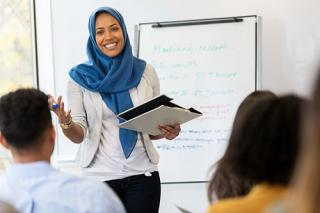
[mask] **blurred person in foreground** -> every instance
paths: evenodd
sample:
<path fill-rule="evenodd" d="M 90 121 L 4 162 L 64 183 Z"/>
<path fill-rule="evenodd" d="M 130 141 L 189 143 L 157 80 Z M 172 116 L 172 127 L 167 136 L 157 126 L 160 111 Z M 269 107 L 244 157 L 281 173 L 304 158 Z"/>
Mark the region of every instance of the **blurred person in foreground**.
<path fill-rule="evenodd" d="M 267 212 L 278 213 L 316 213 L 320 212 L 320 168 L 319 164 L 320 160 L 320 69 L 312 96 L 312 100 L 309 106 L 305 112 L 305 119 L 302 138 L 303 142 L 301 152 L 293 180 L 292 181 L 290 193 L 281 202 L 277 202 L 270 206 Z"/>

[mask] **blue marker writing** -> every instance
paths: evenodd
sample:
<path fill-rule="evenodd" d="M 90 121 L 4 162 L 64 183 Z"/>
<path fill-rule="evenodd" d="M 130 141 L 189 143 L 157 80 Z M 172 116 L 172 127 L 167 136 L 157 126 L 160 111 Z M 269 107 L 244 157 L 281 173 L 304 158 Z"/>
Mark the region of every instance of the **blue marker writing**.
<path fill-rule="evenodd" d="M 53 109 L 55 110 L 59 108 L 59 104 L 55 103 L 53 103 L 52 106 Z"/>

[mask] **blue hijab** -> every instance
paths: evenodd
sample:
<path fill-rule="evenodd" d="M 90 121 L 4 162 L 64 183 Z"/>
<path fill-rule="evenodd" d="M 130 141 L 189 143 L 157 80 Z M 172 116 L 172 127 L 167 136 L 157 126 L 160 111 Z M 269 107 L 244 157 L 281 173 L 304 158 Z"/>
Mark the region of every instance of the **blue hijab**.
<path fill-rule="evenodd" d="M 90 15 L 89 22 L 89 29 L 90 35 L 87 44 L 87 51 L 88 61 L 87 61 L 72 68 L 69 73 L 70 77 L 81 86 L 93 92 L 99 92 L 105 104 L 111 109 L 114 114 L 118 114 L 134 106 L 129 93 L 129 89 L 137 86 L 140 81 L 146 65 L 146 62 L 137 58 L 132 55 L 132 50 L 123 18 L 119 12 L 112 8 L 108 7 L 102 7 L 97 9 Z M 109 57 L 100 50 L 95 40 L 95 22 L 97 14 L 102 12 L 105 12 L 113 16 L 120 24 L 123 32 L 124 40 L 124 47 L 121 53 L 114 57 Z M 119 136 L 121 144 L 125 157 L 128 158 L 133 150 L 137 140 L 137 132 L 135 131 L 124 129 L 119 129 Z"/>

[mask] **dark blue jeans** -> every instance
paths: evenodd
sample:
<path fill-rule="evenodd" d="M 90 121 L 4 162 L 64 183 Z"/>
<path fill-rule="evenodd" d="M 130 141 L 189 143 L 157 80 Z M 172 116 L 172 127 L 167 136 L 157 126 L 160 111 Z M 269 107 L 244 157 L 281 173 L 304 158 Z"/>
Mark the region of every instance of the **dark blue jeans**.
<path fill-rule="evenodd" d="M 161 187 L 160 183 L 159 172 L 152 172 L 150 176 L 145 176 L 144 174 L 140 175 L 132 176 L 122 179 L 107 181 L 106 182 L 114 191 L 118 195 L 120 199 L 123 203 L 126 209 L 127 213 L 158 213 L 160 202 Z"/>

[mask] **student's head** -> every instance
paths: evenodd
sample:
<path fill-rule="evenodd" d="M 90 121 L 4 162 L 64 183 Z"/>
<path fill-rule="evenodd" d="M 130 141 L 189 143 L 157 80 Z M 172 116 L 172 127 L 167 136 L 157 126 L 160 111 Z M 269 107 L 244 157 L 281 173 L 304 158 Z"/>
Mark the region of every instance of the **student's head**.
<path fill-rule="evenodd" d="M 258 102 L 252 105 L 241 117 L 239 122 L 233 128 L 230 138 L 229 144 L 227 148 L 224 160 L 224 164 L 227 169 L 232 171 L 240 177 L 255 183 L 260 183 L 265 182 L 271 184 L 280 184 L 287 185 L 291 177 L 296 160 L 299 147 L 300 136 L 301 112 L 305 101 L 297 96 L 290 95 L 277 98 L 269 98 Z"/>
<path fill-rule="evenodd" d="M 0 98 L 0 142 L 12 152 L 15 161 L 30 161 L 45 160 L 49 161 L 51 155 L 54 147 L 55 133 L 52 123 L 51 116 L 48 104 L 48 96 L 39 90 L 33 89 L 19 89 L 14 92 L 11 92 L 5 95 Z"/>
<path fill-rule="evenodd" d="M 250 109 L 251 106 L 258 101 L 264 100 L 265 99 L 277 97 L 273 92 L 266 90 L 262 90 L 260 91 L 255 91 L 250 93 L 240 104 L 237 111 L 235 116 L 233 125 L 237 125 L 237 124 L 241 119 L 241 117 L 245 114 L 246 110 Z"/>
<path fill-rule="evenodd" d="M 217 199 L 229 198 L 234 197 L 241 196 L 247 194 L 250 190 L 253 184 L 254 183 L 238 176 L 232 171 L 225 168 L 224 163 L 224 159 L 228 157 L 228 152 L 226 152 L 222 158 L 217 162 L 215 166 L 215 170 L 210 181 L 208 189 L 208 197 L 209 201 L 213 202 L 213 193 Z M 237 126 L 245 112 L 255 103 L 270 98 L 274 98 L 277 96 L 270 91 L 263 90 L 265 91 L 255 91 L 249 94 L 241 103 L 238 108 L 234 121 L 234 126 Z M 235 142 L 242 143 L 239 140 Z"/>
<path fill-rule="evenodd" d="M 126 44 L 128 37 L 125 24 L 123 18 L 119 12 L 112 8 L 108 7 L 99 8 L 92 13 L 89 20 L 89 27 L 91 42 L 93 39 L 95 44 L 103 54 L 111 58 L 115 57 L 121 54 Z"/>

